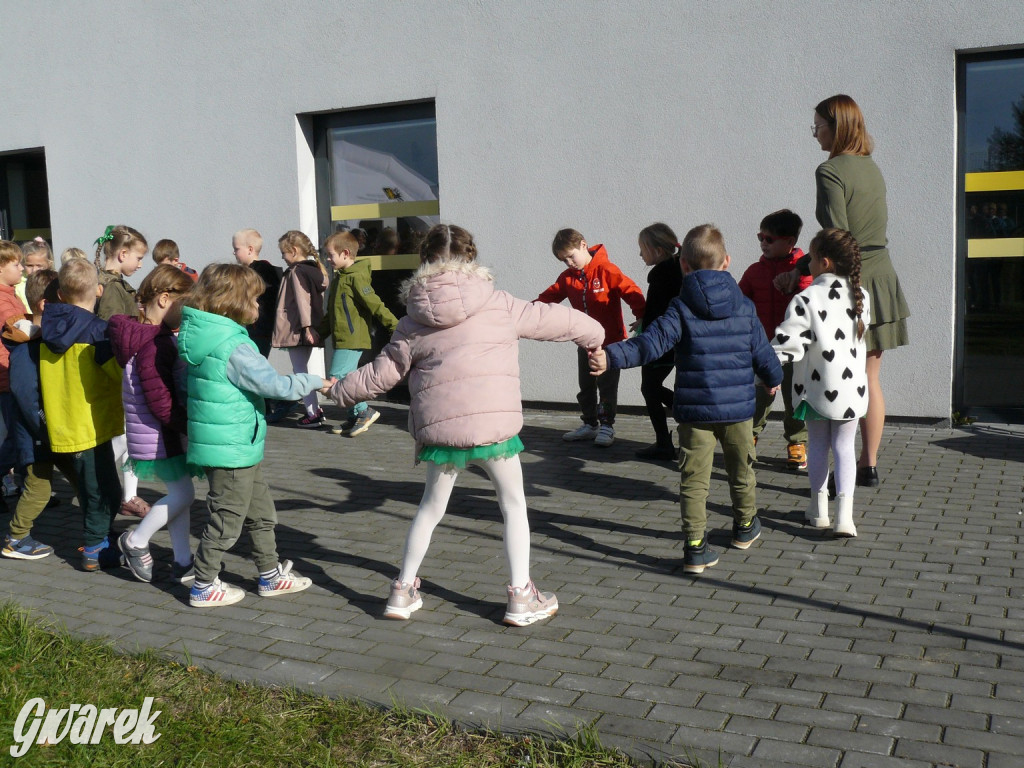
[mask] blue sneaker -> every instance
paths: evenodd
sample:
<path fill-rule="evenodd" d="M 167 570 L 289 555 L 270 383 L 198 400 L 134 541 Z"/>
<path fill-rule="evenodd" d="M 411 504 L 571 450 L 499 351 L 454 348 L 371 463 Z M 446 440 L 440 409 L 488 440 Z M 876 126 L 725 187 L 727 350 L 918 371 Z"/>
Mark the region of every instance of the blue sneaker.
<path fill-rule="evenodd" d="M 53 547 L 35 541 L 29 534 L 18 540 L 12 539 L 9 534 L 5 538 L 2 550 L 0 552 L 4 557 L 15 559 L 33 560 L 45 557 L 53 553 Z"/>
<path fill-rule="evenodd" d="M 119 567 L 123 564 L 123 557 L 117 547 L 110 547 L 109 538 L 105 538 L 100 544 L 80 548 L 82 555 L 82 568 L 88 572 L 94 572 L 103 569 L 111 569 Z"/>
<path fill-rule="evenodd" d="M 734 522 L 731 545 L 736 548 L 741 549 L 747 549 L 761 534 L 761 525 L 759 519 L 755 516 L 750 523 L 744 526 Z"/>

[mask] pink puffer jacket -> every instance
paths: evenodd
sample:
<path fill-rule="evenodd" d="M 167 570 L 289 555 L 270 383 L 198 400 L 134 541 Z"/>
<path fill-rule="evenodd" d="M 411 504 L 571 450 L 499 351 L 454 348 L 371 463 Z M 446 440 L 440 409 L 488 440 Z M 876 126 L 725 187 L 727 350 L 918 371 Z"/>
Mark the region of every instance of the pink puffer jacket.
<path fill-rule="evenodd" d="M 408 315 L 401 320 L 389 343 L 375 360 L 340 380 L 331 390 L 331 397 L 344 407 L 385 393 L 408 375 L 412 399 L 409 415 L 409 429 L 418 444 L 462 448 L 498 443 L 519 434 L 523 424 L 518 359 L 519 338 L 552 341 L 572 341 L 584 348 L 598 348 L 604 341 L 604 331 L 599 321 L 565 306 L 525 302 L 495 288 L 490 271 L 473 263 L 443 262 L 423 265 L 403 287 Z"/>

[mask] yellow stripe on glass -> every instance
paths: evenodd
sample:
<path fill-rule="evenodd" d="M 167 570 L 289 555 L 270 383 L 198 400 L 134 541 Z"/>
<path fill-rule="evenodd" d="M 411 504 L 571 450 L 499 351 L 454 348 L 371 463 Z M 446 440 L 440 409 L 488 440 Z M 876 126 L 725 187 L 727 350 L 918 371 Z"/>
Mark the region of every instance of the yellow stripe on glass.
<path fill-rule="evenodd" d="M 19 241 L 26 241 L 34 239 L 36 237 L 41 237 L 48 240 L 52 239 L 52 230 L 49 228 L 37 228 L 35 229 L 17 229 L 12 231 L 12 240 Z"/>
<path fill-rule="evenodd" d="M 418 268 L 420 264 L 420 259 L 419 254 L 392 254 L 390 255 L 371 255 L 363 257 L 359 257 L 356 261 L 361 261 L 365 260 L 369 262 L 373 271 L 390 270 L 414 270 Z"/>
<path fill-rule="evenodd" d="M 427 216 L 439 215 L 439 200 L 430 201 L 394 202 L 332 206 L 331 211 L 332 221 L 347 221 L 352 220 Z"/>
<path fill-rule="evenodd" d="M 970 239 L 966 242 L 968 247 L 967 258 L 1024 258 L 1024 238 L 990 238 L 980 239 Z"/>
<path fill-rule="evenodd" d="M 965 174 L 965 193 L 1008 191 L 1024 190 L 1024 171 L 1006 171 L 1002 172 L 982 172 Z"/>

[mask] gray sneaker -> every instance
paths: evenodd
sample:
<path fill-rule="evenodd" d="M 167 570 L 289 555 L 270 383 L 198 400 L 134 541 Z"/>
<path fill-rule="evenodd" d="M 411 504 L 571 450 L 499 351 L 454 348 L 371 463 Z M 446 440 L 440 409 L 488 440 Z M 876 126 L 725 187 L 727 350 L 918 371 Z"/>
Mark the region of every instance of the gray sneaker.
<path fill-rule="evenodd" d="M 380 418 L 380 413 L 372 408 L 367 408 L 357 416 L 351 428 L 345 434 L 349 437 L 354 437 L 368 430 L 371 425 Z"/>
<path fill-rule="evenodd" d="M 342 422 L 336 426 L 330 428 L 329 430 L 330 434 L 347 436 L 351 429 L 356 425 L 356 418 L 350 418 Z"/>
<path fill-rule="evenodd" d="M 608 447 L 613 444 L 615 432 L 613 427 L 609 424 L 602 424 L 598 429 L 597 434 L 594 439 L 594 444 L 600 447 Z"/>
<path fill-rule="evenodd" d="M 593 440 L 598 436 L 599 431 L 597 426 L 584 423 L 574 430 L 563 434 L 561 438 L 565 441 L 570 442 L 589 440 Z"/>
<path fill-rule="evenodd" d="M 118 539 L 118 547 L 125 557 L 125 564 L 137 579 L 144 582 L 151 582 L 153 577 L 153 560 L 148 547 L 136 548 L 129 546 L 128 539 L 134 528 L 123 533 Z"/>
<path fill-rule="evenodd" d="M 523 627 L 556 614 L 558 610 L 558 604 L 557 597 L 552 593 L 540 593 L 531 580 L 525 587 L 519 588 L 508 585 L 507 589 L 508 599 L 506 612 L 503 621 L 512 626 Z"/>
<path fill-rule="evenodd" d="M 420 579 L 416 578 L 412 584 L 395 579 L 391 584 L 391 591 L 384 614 L 385 618 L 404 620 L 409 619 L 411 614 L 422 607 L 422 599 L 419 591 Z"/>

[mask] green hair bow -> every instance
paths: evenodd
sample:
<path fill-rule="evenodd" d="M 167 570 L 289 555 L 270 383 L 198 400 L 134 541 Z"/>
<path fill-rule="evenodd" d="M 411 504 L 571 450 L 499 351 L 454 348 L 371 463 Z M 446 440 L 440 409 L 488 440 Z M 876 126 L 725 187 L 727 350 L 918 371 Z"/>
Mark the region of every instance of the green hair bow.
<path fill-rule="evenodd" d="M 111 225 L 106 228 L 106 229 L 103 235 L 98 238 L 94 243 L 95 245 L 99 246 L 108 241 L 112 241 L 114 238 L 113 231 L 115 227 Z"/>

